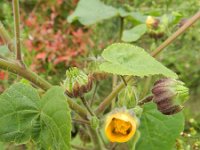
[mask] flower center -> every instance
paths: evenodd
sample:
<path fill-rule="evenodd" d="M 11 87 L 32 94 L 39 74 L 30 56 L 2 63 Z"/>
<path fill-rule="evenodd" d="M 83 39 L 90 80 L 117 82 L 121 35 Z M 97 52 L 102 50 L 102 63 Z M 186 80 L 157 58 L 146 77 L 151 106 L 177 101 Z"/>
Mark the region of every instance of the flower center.
<path fill-rule="evenodd" d="M 112 133 L 117 134 L 124 135 L 128 135 L 131 131 L 132 127 L 130 122 L 127 122 L 119 119 L 113 118 L 112 120 L 113 128 Z"/>

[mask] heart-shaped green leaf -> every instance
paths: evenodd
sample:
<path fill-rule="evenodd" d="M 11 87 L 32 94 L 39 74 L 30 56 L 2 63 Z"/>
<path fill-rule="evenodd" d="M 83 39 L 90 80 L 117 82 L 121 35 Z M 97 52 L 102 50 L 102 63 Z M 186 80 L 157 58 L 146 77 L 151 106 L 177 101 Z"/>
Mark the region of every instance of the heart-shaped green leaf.
<path fill-rule="evenodd" d="M 60 150 L 65 150 L 70 149 L 71 133 L 71 120 L 70 113 L 67 101 L 65 95 L 64 97 L 64 92 L 62 88 L 60 87 L 53 87 L 44 95 L 41 101 L 41 125 L 40 142 L 43 148 L 47 149 Z"/>
<path fill-rule="evenodd" d="M 14 84 L 0 96 L 0 141 L 9 142 L 14 141 L 17 143 L 23 143 L 30 139 L 31 138 L 32 130 L 36 123 L 36 121 L 39 116 L 39 102 L 40 98 L 35 89 L 30 86 L 26 85 L 18 84 Z"/>
<path fill-rule="evenodd" d="M 138 76 L 142 77 L 152 75 L 159 75 L 159 74 L 164 76 L 173 78 L 177 78 L 177 76 L 174 72 L 167 68 L 163 65 L 141 48 L 130 44 L 120 43 L 116 43 L 118 44 L 113 44 L 105 49 L 102 54 L 103 57 L 106 61 L 100 65 L 100 70 L 110 73 L 121 75 L 129 75 Z"/>

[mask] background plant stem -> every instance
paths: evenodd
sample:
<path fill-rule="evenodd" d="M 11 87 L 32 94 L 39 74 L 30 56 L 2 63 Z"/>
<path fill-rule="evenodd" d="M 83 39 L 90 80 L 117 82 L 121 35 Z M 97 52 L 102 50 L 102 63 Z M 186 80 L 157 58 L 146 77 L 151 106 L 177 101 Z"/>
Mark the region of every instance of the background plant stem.
<path fill-rule="evenodd" d="M 13 8 L 14 20 L 14 24 L 15 40 L 15 44 L 16 56 L 16 60 L 23 66 L 24 66 L 23 63 L 21 53 L 21 48 L 20 33 L 20 19 L 19 4 L 19 0 L 13 0 Z"/>

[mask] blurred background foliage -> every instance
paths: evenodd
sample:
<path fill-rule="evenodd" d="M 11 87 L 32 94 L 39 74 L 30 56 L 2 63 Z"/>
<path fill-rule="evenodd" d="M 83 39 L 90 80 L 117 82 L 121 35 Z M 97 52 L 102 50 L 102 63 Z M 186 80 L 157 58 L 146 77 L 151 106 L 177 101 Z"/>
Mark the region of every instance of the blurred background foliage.
<path fill-rule="evenodd" d="M 103 49 L 110 44 L 119 41 L 120 27 L 120 19 L 116 17 L 90 26 L 84 26 L 77 22 L 71 24 L 67 22 L 67 17 L 73 12 L 79 0 L 20 0 L 21 8 L 21 23 L 24 60 L 27 66 L 51 82 L 51 83 L 58 84 L 65 78 L 65 70 L 71 66 L 76 66 L 80 68 L 87 68 L 89 63 L 89 62 L 98 60 Z M 186 118 L 186 123 L 185 130 L 177 141 L 177 149 L 192 149 L 196 150 L 200 149 L 200 113 L 199 109 L 200 103 L 200 48 L 200 21 L 199 21 L 162 52 L 159 57 L 159 60 L 168 67 L 177 73 L 182 81 L 190 88 L 190 99 L 185 107 L 184 111 Z M 154 50 L 158 46 L 169 36 L 178 29 L 181 23 L 181 20 L 189 18 L 199 10 L 200 6 L 200 0 L 187 0 L 189 1 L 178 0 L 102 0 L 105 4 L 113 6 L 117 8 L 124 6 L 125 7 L 130 7 L 133 11 L 138 12 L 144 15 L 149 15 L 157 17 L 162 16 L 165 14 L 176 14 L 178 19 L 171 25 L 167 29 L 162 38 L 153 39 L 147 34 L 143 35 L 141 39 L 137 40 L 133 44 L 140 46 L 150 52 Z M 11 36 L 13 36 L 13 24 L 12 5 L 10 0 L 0 0 L 0 19 L 8 30 Z M 0 92 L 2 92 L 12 83 L 16 81 L 16 75 L 10 74 L 7 72 L 0 70 Z M 98 89 L 98 93 L 97 98 L 101 98 L 107 95 L 112 87 L 112 82 L 108 79 L 101 83 Z M 146 79 L 147 82 L 141 82 L 139 90 L 147 93 L 150 91 L 153 80 Z M 125 29 L 129 29 L 131 26 L 128 21 L 125 20 Z M 0 44 L 3 45 L 3 42 L 0 38 Z M 17 80 L 21 80 L 18 76 Z"/>

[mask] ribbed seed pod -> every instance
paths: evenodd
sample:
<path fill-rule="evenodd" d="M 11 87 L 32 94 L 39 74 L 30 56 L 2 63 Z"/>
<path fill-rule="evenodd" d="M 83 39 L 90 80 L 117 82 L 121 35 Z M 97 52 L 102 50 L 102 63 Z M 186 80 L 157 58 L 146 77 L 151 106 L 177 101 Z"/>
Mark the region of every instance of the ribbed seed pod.
<path fill-rule="evenodd" d="M 188 98 L 189 92 L 188 88 L 184 86 L 184 83 L 174 79 L 167 78 L 159 80 L 157 82 L 156 81 L 152 90 L 153 96 L 153 100 L 157 105 L 158 110 L 164 114 L 167 115 L 171 115 L 181 111 L 183 108 L 183 106 L 182 106 Z"/>
<path fill-rule="evenodd" d="M 66 76 L 67 76 L 64 82 L 64 88 L 66 89 L 66 93 L 69 97 L 74 98 L 80 97 L 85 93 L 89 92 L 92 88 L 92 84 L 93 80 L 92 76 L 88 76 L 82 71 L 76 68 L 70 68 L 70 69 L 66 71 Z"/>

